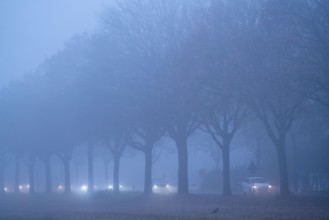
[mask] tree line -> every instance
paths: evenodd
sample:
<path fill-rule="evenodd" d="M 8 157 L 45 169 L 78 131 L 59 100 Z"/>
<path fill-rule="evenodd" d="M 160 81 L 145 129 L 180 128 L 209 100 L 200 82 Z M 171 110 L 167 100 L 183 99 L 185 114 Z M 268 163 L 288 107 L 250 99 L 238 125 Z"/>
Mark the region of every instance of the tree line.
<path fill-rule="evenodd" d="M 281 196 L 290 196 L 286 151 L 287 135 L 304 110 L 309 108 L 320 107 L 329 110 L 329 2 L 325 0 L 247 0 L 227 1 L 221 0 L 198 1 L 152 0 L 136 0 L 131 1 L 118 1 L 105 9 L 100 19 L 99 30 L 93 34 L 78 34 L 67 43 L 65 48 L 43 62 L 33 74 L 1 90 L 0 97 L 0 192 L 4 193 L 4 172 L 7 152 L 15 155 L 17 165 L 22 157 L 28 157 L 30 191 L 34 193 L 34 165 L 37 158 L 44 162 L 47 192 L 51 192 L 51 159 L 55 154 L 63 161 L 65 176 L 65 192 L 71 192 L 70 164 L 74 147 L 84 143 L 88 143 L 88 164 L 89 190 L 93 191 L 93 149 L 98 143 L 108 148 L 114 160 L 113 181 L 113 192 L 119 192 L 119 173 L 120 159 L 127 146 L 141 151 L 145 156 L 145 171 L 144 194 L 152 194 L 152 151 L 156 143 L 166 134 L 175 142 L 178 156 L 178 194 L 189 194 L 188 171 L 188 140 L 197 129 L 206 132 L 218 146 L 223 156 L 223 195 L 231 195 L 230 170 L 230 144 L 243 124 L 251 120 L 259 120 L 277 152 Z M 18 191 L 19 172 L 16 167 L 16 190 Z"/>

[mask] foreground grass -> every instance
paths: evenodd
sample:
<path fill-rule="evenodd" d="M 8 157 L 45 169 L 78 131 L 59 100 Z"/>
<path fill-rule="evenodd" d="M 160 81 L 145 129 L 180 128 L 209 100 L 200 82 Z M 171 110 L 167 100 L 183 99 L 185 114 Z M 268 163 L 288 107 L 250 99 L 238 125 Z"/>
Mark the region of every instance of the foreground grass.
<path fill-rule="evenodd" d="M 223 197 L 216 195 L 190 195 L 184 196 L 164 195 L 166 196 L 156 195 L 145 197 L 137 193 L 127 193 L 118 195 L 97 195 L 92 197 L 72 195 L 36 195 L 32 196 L 26 195 L 7 195 L 0 197 L 0 219 L 26 220 L 39 219 L 74 220 L 79 219 L 83 220 L 88 219 L 102 220 L 109 219 L 146 219 L 238 219 L 329 219 L 329 197 L 294 197 L 287 199 L 282 199 L 275 197 L 260 197 L 256 196 L 245 197 L 241 196 Z"/>

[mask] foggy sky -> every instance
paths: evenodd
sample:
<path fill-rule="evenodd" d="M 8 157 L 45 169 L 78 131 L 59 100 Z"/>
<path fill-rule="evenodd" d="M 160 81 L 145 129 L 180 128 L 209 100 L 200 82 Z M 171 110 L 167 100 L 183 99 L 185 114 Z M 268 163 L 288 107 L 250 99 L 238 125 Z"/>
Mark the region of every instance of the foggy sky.
<path fill-rule="evenodd" d="M 101 12 L 104 6 L 110 4 L 111 0 L 17 0 L 1 0 L 0 5 L 0 87 L 7 85 L 10 81 L 18 79 L 27 73 L 33 72 L 40 63 L 47 57 L 49 57 L 64 47 L 65 43 L 76 33 L 87 32 L 94 32 L 97 28 L 98 16 Z"/>

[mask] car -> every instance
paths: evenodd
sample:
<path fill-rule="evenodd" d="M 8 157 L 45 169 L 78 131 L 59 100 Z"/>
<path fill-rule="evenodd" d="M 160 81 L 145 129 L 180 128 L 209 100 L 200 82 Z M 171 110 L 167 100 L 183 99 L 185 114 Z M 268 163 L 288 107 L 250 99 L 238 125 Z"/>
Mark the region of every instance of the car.
<path fill-rule="evenodd" d="M 25 193 L 29 193 L 30 189 L 30 185 L 28 184 L 22 184 L 24 185 L 19 185 L 19 191 Z"/>
<path fill-rule="evenodd" d="M 128 189 L 129 188 L 120 184 L 119 185 L 119 191 L 127 191 Z M 106 187 L 104 188 L 107 190 L 108 190 L 112 192 L 113 190 L 113 184 L 111 184 Z"/>
<path fill-rule="evenodd" d="M 244 195 L 251 194 L 268 194 L 272 193 L 272 185 L 270 185 L 268 181 L 263 177 L 248 177 L 250 178 L 246 178 L 241 184 L 242 192 Z"/>
<path fill-rule="evenodd" d="M 152 189 L 154 193 L 168 193 L 172 192 L 172 186 L 164 179 L 153 179 L 152 183 L 153 183 Z"/>

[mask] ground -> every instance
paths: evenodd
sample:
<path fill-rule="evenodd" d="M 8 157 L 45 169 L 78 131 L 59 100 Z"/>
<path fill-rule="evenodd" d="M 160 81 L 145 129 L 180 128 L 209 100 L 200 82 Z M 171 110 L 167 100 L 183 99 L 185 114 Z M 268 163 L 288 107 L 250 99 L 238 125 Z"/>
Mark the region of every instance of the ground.
<path fill-rule="evenodd" d="M 273 196 L 240 196 L 224 197 L 217 195 L 207 195 L 193 194 L 185 196 L 165 195 L 154 195 L 145 197 L 138 193 L 116 195 L 98 195 L 91 197 L 84 195 L 53 195 L 49 196 L 43 195 L 5 195 L 0 197 L 0 219 L 25 220 L 37 220 L 41 219 L 64 220 L 83 220 L 88 219 L 97 220 L 114 219 L 137 220 L 141 219 L 145 220 L 156 219 L 257 219 L 329 219 L 329 198 L 319 196 L 315 197 L 297 196 L 287 199 L 283 199 Z"/>

